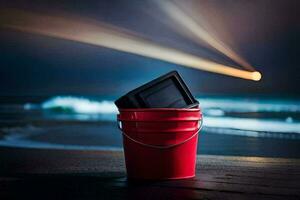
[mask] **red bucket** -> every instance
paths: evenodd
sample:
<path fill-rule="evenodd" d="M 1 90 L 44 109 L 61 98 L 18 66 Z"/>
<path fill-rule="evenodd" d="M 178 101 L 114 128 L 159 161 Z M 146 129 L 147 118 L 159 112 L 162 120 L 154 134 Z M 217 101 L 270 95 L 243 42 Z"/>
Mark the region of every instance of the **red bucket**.
<path fill-rule="evenodd" d="M 202 125 L 202 114 L 199 108 L 187 109 L 159 108 L 155 109 L 119 109 L 120 113 L 118 116 L 119 126 L 123 134 L 123 142 L 127 174 L 128 178 L 133 179 L 177 179 L 190 178 L 195 176 L 196 158 L 198 135 Z"/>

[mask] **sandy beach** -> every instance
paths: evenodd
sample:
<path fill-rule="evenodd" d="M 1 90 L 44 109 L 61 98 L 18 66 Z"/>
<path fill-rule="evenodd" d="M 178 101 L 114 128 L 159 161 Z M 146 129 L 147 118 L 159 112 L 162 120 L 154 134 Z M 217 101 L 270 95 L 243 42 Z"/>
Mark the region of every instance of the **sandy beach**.
<path fill-rule="evenodd" d="M 28 148 L 22 148 L 0 147 L 0 154 L 1 159 L 0 172 L 0 199 L 21 199 L 25 198 L 36 199 L 142 199 L 231 199 L 299 199 L 299 168 L 300 164 L 299 159 L 292 159 L 257 157 L 217 156 L 199 155 L 197 158 L 197 169 L 195 178 L 186 180 L 168 181 L 154 181 L 150 182 L 140 181 L 131 181 L 126 179 L 123 151 L 83 150 L 34 149 Z"/>

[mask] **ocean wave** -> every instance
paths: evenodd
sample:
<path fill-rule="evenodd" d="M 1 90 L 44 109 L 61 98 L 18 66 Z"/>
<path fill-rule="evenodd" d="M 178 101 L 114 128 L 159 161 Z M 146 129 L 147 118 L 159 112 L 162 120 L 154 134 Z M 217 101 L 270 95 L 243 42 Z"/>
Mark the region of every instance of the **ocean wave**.
<path fill-rule="evenodd" d="M 278 100 L 267 100 L 263 99 L 259 100 L 251 99 L 245 99 L 216 98 L 198 98 L 201 108 L 209 115 L 219 116 L 223 116 L 227 112 L 239 112 L 237 113 L 246 112 L 300 112 L 300 101 Z M 83 97 L 65 96 L 56 96 L 46 101 L 41 104 L 42 109 L 52 110 L 56 111 L 80 113 L 89 114 L 110 114 L 117 113 L 118 111 L 113 101 L 104 100 L 100 101 L 91 100 L 87 98 Z M 24 109 L 34 109 L 39 106 L 32 104 L 25 104 Z"/>
<path fill-rule="evenodd" d="M 231 111 L 232 112 L 300 112 L 300 104 L 290 101 L 268 101 L 264 100 L 260 101 L 253 101 L 237 99 L 229 100 L 231 99 L 215 99 L 213 98 L 209 99 L 199 99 L 201 107 L 204 111 L 204 127 L 211 128 L 234 129 L 237 130 L 280 133 L 300 133 L 300 125 L 299 121 L 295 120 L 291 117 L 284 119 L 247 118 L 226 116 L 225 112 Z M 61 96 L 57 96 L 46 101 L 39 106 L 44 110 L 50 110 L 59 113 L 71 113 L 70 117 L 76 120 L 104 120 L 115 121 L 115 116 L 118 111 L 116 107 L 112 101 L 102 100 L 104 101 L 93 101 L 83 97 Z M 28 105 L 26 109 L 30 109 Z"/>
<path fill-rule="evenodd" d="M 41 105 L 42 109 L 58 111 L 70 112 L 82 114 L 113 114 L 118 112 L 116 107 L 113 103 L 112 101 L 108 101 L 104 100 L 99 102 L 97 101 L 93 101 L 86 98 L 81 97 L 63 96 L 58 96 L 46 101 Z"/>
<path fill-rule="evenodd" d="M 196 99 L 200 102 L 201 108 L 206 109 L 206 108 L 213 109 L 217 109 L 221 110 L 225 112 L 265 112 L 300 112 L 300 101 L 282 100 L 273 100 L 259 99 L 261 100 L 254 99 L 232 98 L 234 99 L 226 98 L 199 98 L 201 99 Z"/>

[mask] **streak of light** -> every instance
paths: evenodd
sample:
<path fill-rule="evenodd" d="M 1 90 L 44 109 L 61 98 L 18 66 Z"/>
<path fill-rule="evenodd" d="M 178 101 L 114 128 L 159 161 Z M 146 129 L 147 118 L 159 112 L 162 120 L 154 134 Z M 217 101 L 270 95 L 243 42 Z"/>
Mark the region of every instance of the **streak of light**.
<path fill-rule="evenodd" d="M 37 14 L 18 10 L 9 10 L 6 12 L 0 12 L 0 25 L 4 27 L 20 31 L 37 34 L 79 42 L 110 48 L 116 50 L 152 58 L 188 67 L 215 73 L 257 81 L 260 77 L 260 73 L 243 70 L 206 60 L 200 57 L 154 43 L 146 40 L 128 31 L 106 24 L 97 22 L 93 20 L 76 17 L 69 18 L 65 16 Z"/>
<path fill-rule="evenodd" d="M 209 32 L 181 9 L 176 5 L 170 1 L 157 1 L 158 5 L 162 8 L 165 13 L 182 27 L 186 29 L 190 34 L 186 34 L 188 35 L 187 36 L 191 37 L 191 33 L 194 37 L 192 38 L 198 38 L 194 41 L 198 42 L 202 42 L 201 41 L 206 43 L 211 47 L 225 55 L 233 60 L 237 63 L 239 64 L 246 69 L 251 71 L 255 71 L 254 67 L 253 67 L 245 60 L 235 52 L 227 45 L 226 44 L 211 33 Z"/>

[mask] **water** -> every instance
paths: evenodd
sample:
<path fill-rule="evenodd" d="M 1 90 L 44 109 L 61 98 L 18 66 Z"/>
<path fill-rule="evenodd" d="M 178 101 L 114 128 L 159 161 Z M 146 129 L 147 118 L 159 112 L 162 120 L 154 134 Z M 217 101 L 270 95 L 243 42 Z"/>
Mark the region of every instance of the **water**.
<path fill-rule="evenodd" d="M 51 98 L 40 100 L 29 99 L 25 102 L 20 101 L 16 104 L 0 104 L 0 145 L 36 148 L 92 149 L 105 149 L 118 150 L 122 148 L 121 138 L 120 133 L 116 127 L 116 115 L 118 112 L 111 98 L 97 97 L 56 96 Z M 300 157 L 300 100 L 296 99 L 262 98 L 222 97 L 202 97 L 198 98 L 202 110 L 204 115 L 204 126 L 199 141 L 198 153 L 224 155 L 242 155 L 261 156 L 284 157 Z"/>

